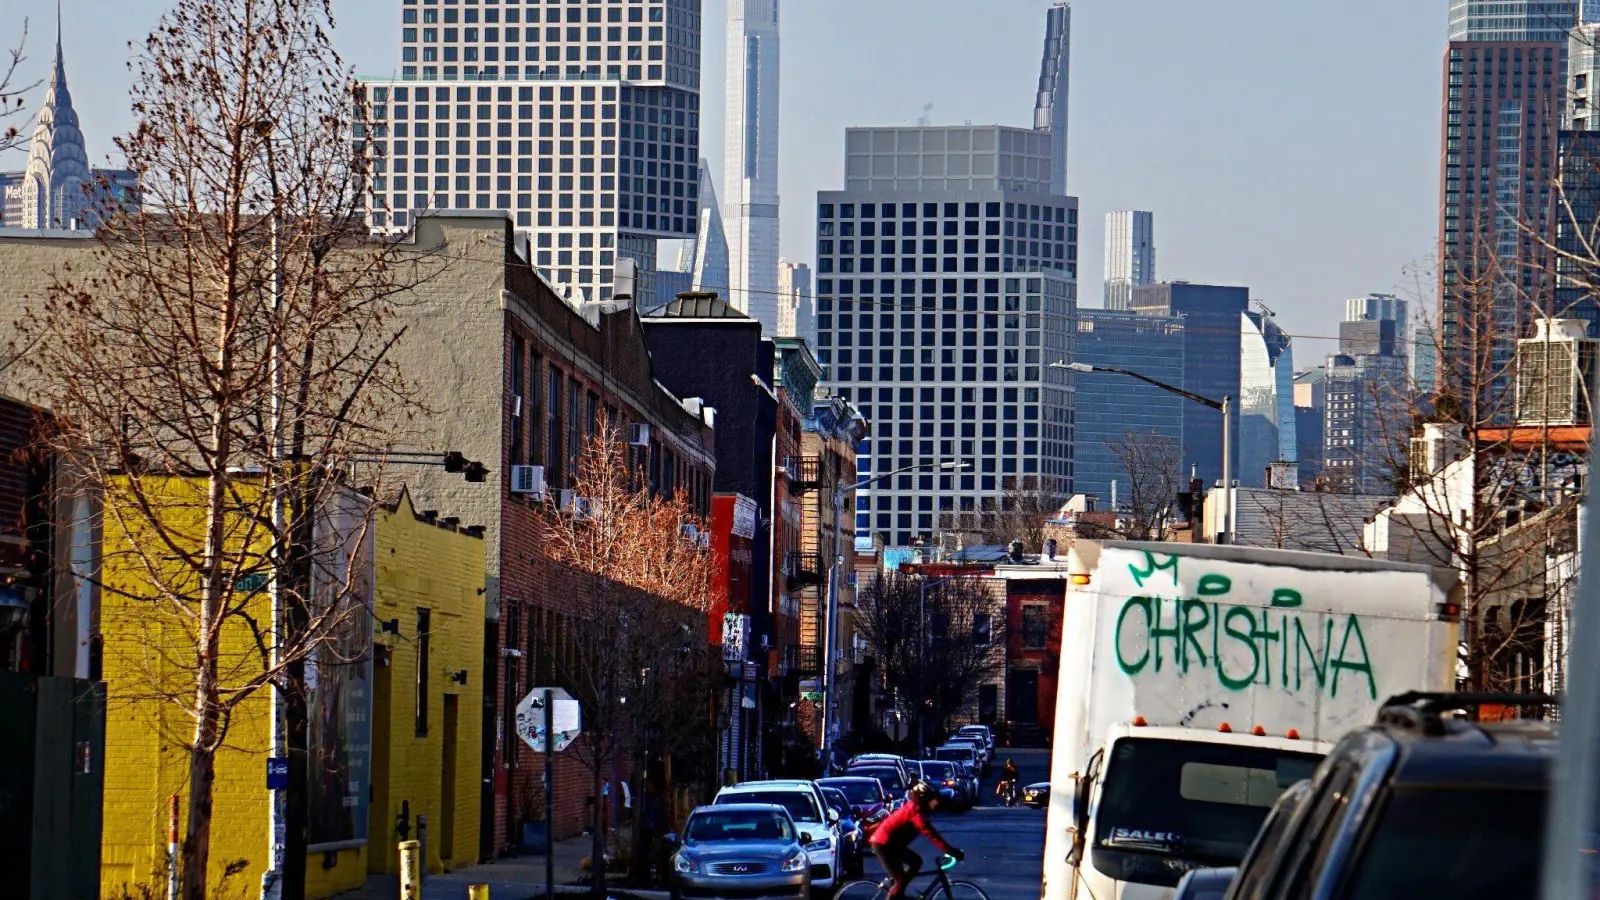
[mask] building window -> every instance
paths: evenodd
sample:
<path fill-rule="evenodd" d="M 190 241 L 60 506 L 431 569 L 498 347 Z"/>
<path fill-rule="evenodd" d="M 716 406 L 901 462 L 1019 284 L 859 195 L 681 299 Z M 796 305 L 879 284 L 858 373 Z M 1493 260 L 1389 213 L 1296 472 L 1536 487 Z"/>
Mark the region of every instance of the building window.
<path fill-rule="evenodd" d="M 547 410 L 548 414 L 546 456 L 547 474 L 547 483 L 559 484 L 557 477 L 560 471 L 560 462 L 563 458 L 562 437 L 562 393 L 563 375 L 557 367 L 551 365 L 548 371 L 547 386 Z"/>
<path fill-rule="evenodd" d="M 416 636 L 417 658 L 415 723 L 415 734 L 419 737 L 426 736 L 428 731 L 428 704 L 429 670 L 431 650 L 431 613 L 429 609 L 419 608 L 416 612 Z"/>
<path fill-rule="evenodd" d="M 1029 650 L 1045 650 L 1047 640 L 1047 607 L 1042 604 L 1027 604 L 1022 607 L 1022 618 L 1023 648 Z"/>
<path fill-rule="evenodd" d="M 992 639 L 992 616 L 988 613 L 976 613 L 973 618 L 972 633 L 972 643 L 977 646 L 986 646 L 990 644 Z"/>

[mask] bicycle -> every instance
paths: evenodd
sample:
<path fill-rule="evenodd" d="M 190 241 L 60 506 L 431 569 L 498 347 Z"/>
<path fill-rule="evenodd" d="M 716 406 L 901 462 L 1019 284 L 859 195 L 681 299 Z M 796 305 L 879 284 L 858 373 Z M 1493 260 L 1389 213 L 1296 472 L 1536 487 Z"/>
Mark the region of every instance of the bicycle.
<path fill-rule="evenodd" d="M 1004 806 L 1010 808 L 1019 805 L 1021 801 L 1021 789 L 1018 781 L 1014 779 L 1000 783 L 998 792 L 1002 799 Z"/>
<path fill-rule="evenodd" d="M 939 857 L 934 871 L 921 873 L 916 878 L 931 875 L 934 880 L 915 900 L 990 900 L 982 888 L 970 881 L 951 881 L 948 873 L 956 867 L 958 861 L 952 856 L 944 855 Z M 882 881 L 860 880 L 850 882 L 836 892 L 833 900 L 886 900 L 892 881 L 886 876 Z"/>

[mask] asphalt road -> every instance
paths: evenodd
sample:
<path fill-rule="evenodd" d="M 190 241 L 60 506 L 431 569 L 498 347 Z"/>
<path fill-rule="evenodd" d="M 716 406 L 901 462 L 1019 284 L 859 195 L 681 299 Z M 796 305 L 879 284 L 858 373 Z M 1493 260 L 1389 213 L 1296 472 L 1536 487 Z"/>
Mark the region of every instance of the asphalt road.
<path fill-rule="evenodd" d="M 1017 763 L 1023 784 L 1049 780 L 1049 752 L 1045 750 L 1009 750 L 997 748 L 996 762 L 983 782 L 982 805 L 963 813 L 935 812 L 934 824 L 951 843 L 965 852 L 966 860 L 955 869 L 955 877 L 977 883 L 987 892 L 991 900 L 1035 900 L 1039 899 L 1044 839 L 1045 812 L 1021 806 L 1006 809 L 993 794 L 1001 766 L 1008 755 Z M 930 865 L 939 852 L 921 838 L 914 847 Z M 915 894 L 925 887 L 926 879 L 919 878 L 911 888 Z M 868 862 L 868 875 L 877 877 L 875 862 Z"/>

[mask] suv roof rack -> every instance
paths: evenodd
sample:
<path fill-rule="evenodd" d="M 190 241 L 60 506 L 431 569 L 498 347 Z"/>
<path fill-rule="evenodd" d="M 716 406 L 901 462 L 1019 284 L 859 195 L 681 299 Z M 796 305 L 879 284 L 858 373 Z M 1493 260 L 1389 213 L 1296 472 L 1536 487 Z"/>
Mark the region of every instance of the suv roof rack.
<path fill-rule="evenodd" d="M 1428 736 L 1439 736 L 1445 734 L 1444 712 L 1469 711 L 1475 714 L 1481 706 L 1490 705 L 1525 707 L 1557 706 L 1560 701 L 1559 697 L 1545 694 L 1425 692 L 1413 691 L 1390 697 L 1380 708 L 1377 718 L 1377 724 L 1417 730 Z"/>

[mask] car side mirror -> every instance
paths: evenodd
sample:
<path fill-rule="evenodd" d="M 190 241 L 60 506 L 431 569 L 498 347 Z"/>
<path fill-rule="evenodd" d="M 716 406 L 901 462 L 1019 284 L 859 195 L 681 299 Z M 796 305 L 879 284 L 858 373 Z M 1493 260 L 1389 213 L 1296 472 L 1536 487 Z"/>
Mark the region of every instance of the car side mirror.
<path fill-rule="evenodd" d="M 830 823 L 837 823 L 840 818 L 838 811 L 830 808 L 828 811 L 828 819 Z"/>
<path fill-rule="evenodd" d="M 665 840 L 668 844 L 675 846 L 679 843 L 679 835 L 674 832 L 669 832 L 663 836 Z"/>
<path fill-rule="evenodd" d="M 813 842 L 813 835 L 809 832 L 801 832 L 800 837 L 800 842 L 803 844 L 809 844 Z"/>

